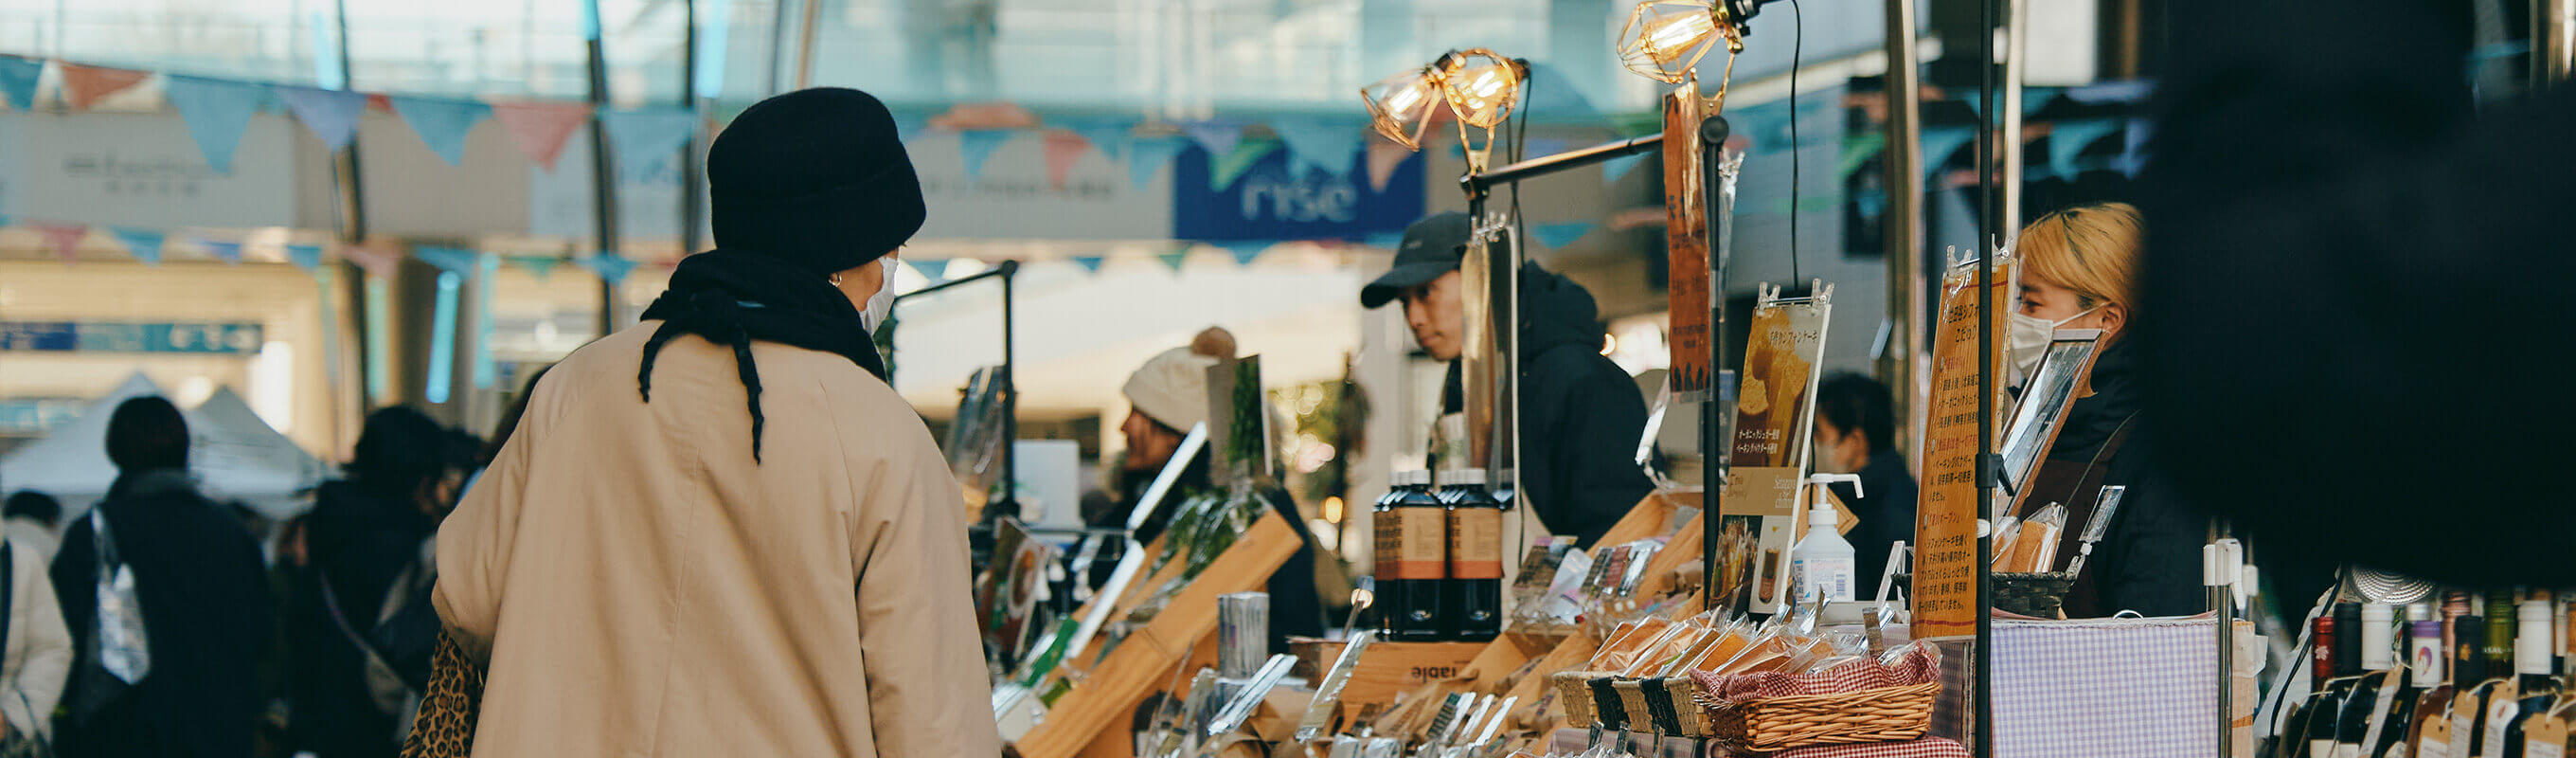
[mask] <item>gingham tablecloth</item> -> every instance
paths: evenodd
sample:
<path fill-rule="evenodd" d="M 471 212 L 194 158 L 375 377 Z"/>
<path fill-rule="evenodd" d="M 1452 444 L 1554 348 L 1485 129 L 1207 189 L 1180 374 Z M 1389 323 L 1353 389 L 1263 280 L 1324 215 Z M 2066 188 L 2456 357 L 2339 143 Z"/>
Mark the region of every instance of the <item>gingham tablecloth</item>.
<path fill-rule="evenodd" d="M 1766 758 L 1969 758 L 1970 752 L 1959 743 L 1944 738 L 1928 737 L 1912 741 L 1803 748 L 1770 754 Z"/>
<path fill-rule="evenodd" d="M 2031 622 L 1997 620 L 1993 625 L 1995 679 L 1993 699 L 1996 754 L 2001 758 L 2056 758 L 2064 755 L 2097 758 L 2189 758 L 2215 755 L 2217 677 L 2213 622 L 2205 619 L 2154 618 Z"/>

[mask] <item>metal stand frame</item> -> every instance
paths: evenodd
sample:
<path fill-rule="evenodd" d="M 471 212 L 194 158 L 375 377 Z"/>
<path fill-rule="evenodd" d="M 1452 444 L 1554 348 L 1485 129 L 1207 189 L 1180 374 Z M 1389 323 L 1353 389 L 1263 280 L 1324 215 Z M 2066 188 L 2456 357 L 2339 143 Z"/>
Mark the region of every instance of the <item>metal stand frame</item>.
<path fill-rule="evenodd" d="M 1001 455 L 1003 493 L 999 499 L 987 504 L 987 513 L 996 505 L 1009 507 L 1012 512 L 1017 511 L 1016 445 L 1018 429 L 1017 415 L 1018 397 L 1015 373 L 1016 362 L 1014 328 L 1015 279 L 1021 264 L 1016 260 L 1004 260 L 991 269 L 972 275 L 931 285 L 909 292 L 897 294 L 889 311 L 889 323 L 893 322 L 891 313 L 909 299 L 932 294 L 978 281 L 998 279 L 1001 290 L 1001 326 L 1002 368 L 999 375 L 1004 417 Z M 889 272 L 886 286 L 891 286 L 891 272 Z M 893 368 L 889 365 L 889 385 Z"/>

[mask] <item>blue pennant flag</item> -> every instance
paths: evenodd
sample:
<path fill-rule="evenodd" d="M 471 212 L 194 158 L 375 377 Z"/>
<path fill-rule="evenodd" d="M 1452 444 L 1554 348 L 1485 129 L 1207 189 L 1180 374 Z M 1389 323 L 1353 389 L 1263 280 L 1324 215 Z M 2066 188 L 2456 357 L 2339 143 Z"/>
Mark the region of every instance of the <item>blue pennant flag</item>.
<path fill-rule="evenodd" d="M 1961 126 L 1946 126 L 1925 128 L 1922 134 L 1924 149 L 1922 156 L 1924 161 L 1923 170 L 1927 176 L 1939 174 L 1952 156 L 1962 147 L 1975 140 L 1977 131 L 1975 127 Z"/>
<path fill-rule="evenodd" d="M 1181 251 L 1157 255 L 1156 257 L 1172 271 L 1177 273 L 1184 267 L 1189 253 L 1185 249 Z"/>
<path fill-rule="evenodd" d="M 613 286 L 621 284 L 636 265 L 635 261 L 621 255 L 601 254 L 595 254 L 576 259 L 576 264 L 593 273 L 601 279 Z"/>
<path fill-rule="evenodd" d="M 195 241 L 216 258 L 228 264 L 238 264 L 242 261 L 241 251 L 242 243 L 236 242 L 213 240 L 200 238 Z"/>
<path fill-rule="evenodd" d="M 1066 120 L 1065 128 L 1081 136 L 1104 156 L 1113 159 L 1120 157 L 1129 143 L 1135 123 L 1133 119 L 1115 118 L 1085 118 Z"/>
<path fill-rule="evenodd" d="M 675 154 L 695 137 L 700 124 L 697 114 L 686 108 L 660 107 L 628 110 L 612 110 L 603 115 L 602 121 L 619 166 L 626 170 L 655 164 Z"/>
<path fill-rule="evenodd" d="M 1586 123 L 1602 120 L 1602 114 L 1580 90 L 1575 81 L 1563 75 L 1549 64 L 1531 62 L 1524 92 L 1527 100 L 1521 107 L 1528 109 L 1530 117 L 1555 122 Z"/>
<path fill-rule="evenodd" d="M 906 262 L 931 285 L 936 285 L 946 281 L 945 272 L 948 260 L 913 260 Z"/>
<path fill-rule="evenodd" d="M 1249 266 L 1262 254 L 1275 245 L 1276 241 L 1266 240 L 1242 240 L 1210 243 L 1227 249 L 1239 266 Z"/>
<path fill-rule="evenodd" d="M 300 270 L 310 273 L 318 269 L 321 265 L 322 247 L 318 245 L 309 245 L 289 244 L 284 247 L 289 262 Z"/>
<path fill-rule="evenodd" d="M 2121 128 L 2120 122 L 2110 119 L 2080 119 L 2054 123 L 2050 135 L 2050 166 L 2057 176 L 2072 177 L 2080 172 L 2075 161 L 2083 149 L 2098 140 Z"/>
<path fill-rule="evenodd" d="M 1092 255 L 1088 256 L 1073 256 L 1071 260 L 1076 264 L 1081 267 L 1088 273 L 1096 274 L 1102 266 L 1105 260 L 1105 256 Z"/>
<path fill-rule="evenodd" d="M 1393 249 L 1400 245 L 1403 237 L 1403 232 L 1377 232 L 1369 235 L 1362 240 L 1365 245 L 1372 248 Z"/>
<path fill-rule="evenodd" d="M 44 65 L 43 60 L 9 56 L 0 56 L 0 94 L 4 94 L 9 105 L 14 110 L 22 112 L 32 110 L 35 95 Z"/>
<path fill-rule="evenodd" d="M 424 143 L 450 166 L 461 164 L 468 134 L 475 125 L 489 114 L 489 107 L 479 101 L 398 96 L 389 97 L 397 113 Z"/>
<path fill-rule="evenodd" d="M 1602 165 L 1605 183 L 1614 183 L 1618 181 L 1646 157 L 1646 153 L 1639 153 L 1606 160 Z"/>
<path fill-rule="evenodd" d="M 1131 185 L 1138 187 L 1144 186 L 1190 143 L 1182 140 L 1169 138 L 1139 139 L 1132 143 L 1129 158 Z"/>
<path fill-rule="evenodd" d="M 256 84 L 178 76 L 167 76 L 164 94 L 181 115 L 190 133 L 209 165 L 219 174 L 230 174 L 233 155 L 253 113 L 258 110 L 266 96 L 266 87 Z"/>
<path fill-rule="evenodd" d="M 440 247 L 417 247 L 413 256 L 445 272 L 461 275 L 469 274 L 477 265 L 480 254 L 474 251 Z"/>
<path fill-rule="evenodd" d="M 1537 239 L 1548 248 L 1554 250 L 1565 248 L 1597 228 L 1597 224 L 1592 222 L 1565 222 L 1536 225 L 1532 228 Z"/>
<path fill-rule="evenodd" d="M 965 174 L 970 180 L 979 179 L 989 158 L 1003 145 L 1015 136 L 1017 132 L 1005 130 L 969 130 L 959 133 L 960 153 L 964 163 Z"/>
<path fill-rule="evenodd" d="M 126 247 L 132 256 L 148 266 L 157 266 L 162 259 L 161 251 L 166 238 L 162 232 L 126 227 L 114 227 L 109 231 L 120 243 Z"/>
<path fill-rule="evenodd" d="M 912 112 L 897 112 L 893 114 L 899 140 L 906 142 L 910 141 L 922 133 L 928 127 L 928 118 L 920 113 Z"/>
<path fill-rule="evenodd" d="M 1190 137 L 1213 157 L 1224 156 L 1232 152 L 1242 137 L 1242 125 L 1236 122 L 1211 120 L 1189 124 L 1184 129 Z"/>
<path fill-rule="evenodd" d="M 277 87 L 275 92 L 298 121 L 329 148 L 336 151 L 346 146 L 357 130 L 361 114 L 366 104 L 366 95 L 357 92 L 293 87 Z"/>
<path fill-rule="evenodd" d="M 1292 177 L 1303 177 L 1313 168 L 1337 175 L 1347 172 L 1352 167 L 1352 156 L 1361 149 L 1361 126 L 1358 122 L 1318 117 L 1284 118 L 1272 124 L 1272 128 L 1286 145 L 1289 152 Z"/>
<path fill-rule="evenodd" d="M 507 255 L 507 261 L 527 271 L 539 282 L 548 281 L 553 270 L 565 259 L 554 255 Z"/>

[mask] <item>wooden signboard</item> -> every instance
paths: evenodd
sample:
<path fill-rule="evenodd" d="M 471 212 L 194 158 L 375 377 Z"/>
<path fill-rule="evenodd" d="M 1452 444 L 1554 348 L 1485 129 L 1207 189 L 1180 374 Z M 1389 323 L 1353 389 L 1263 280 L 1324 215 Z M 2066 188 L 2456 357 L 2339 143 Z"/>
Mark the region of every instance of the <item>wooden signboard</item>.
<path fill-rule="evenodd" d="M 1702 177 L 1702 145 L 1696 136 L 1706 108 L 1693 79 L 1663 97 L 1664 134 L 1674 136 L 1662 141 L 1663 182 L 1667 219 L 1667 234 L 1671 364 L 1668 381 L 1676 400 L 1688 402 L 1707 401 L 1714 372 L 1710 352 L 1713 277 L 1707 256 L 1710 242 Z"/>
<path fill-rule="evenodd" d="M 1812 298 L 1782 299 L 1776 286 L 1763 286 L 1753 314 L 1738 394 L 1733 441 L 1727 453 L 1729 466 L 1720 503 L 1721 525 L 1719 593 L 1731 607 L 1757 613 L 1774 613 L 1790 599 L 1789 555 L 1800 514 L 1802 488 L 1826 329 L 1832 286 L 1817 281 Z"/>
<path fill-rule="evenodd" d="M 1985 285 L 1992 289 L 1991 335 L 1983 361 L 1978 358 L 1979 301 L 1974 264 L 1954 265 L 1945 277 L 1934 341 L 1932 385 L 1915 540 L 1912 630 L 1914 640 L 1939 639 L 1973 635 L 1976 627 L 1977 531 L 1981 516 L 1975 472 L 1978 454 L 1979 371 L 2001 379 L 2009 326 L 2006 315 L 2013 261 L 2008 257 L 1997 260 Z M 2001 380 L 1993 388 L 2001 393 Z"/>

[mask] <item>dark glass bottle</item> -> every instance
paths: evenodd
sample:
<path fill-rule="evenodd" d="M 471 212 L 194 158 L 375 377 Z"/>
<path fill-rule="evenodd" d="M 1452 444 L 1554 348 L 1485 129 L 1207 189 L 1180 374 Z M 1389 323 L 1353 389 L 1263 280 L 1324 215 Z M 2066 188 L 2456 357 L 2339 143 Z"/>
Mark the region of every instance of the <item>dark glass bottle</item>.
<path fill-rule="evenodd" d="M 1392 637 L 1394 613 L 1390 609 L 1397 607 L 1400 589 L 1391 582 L 1394 563 L 1400 550 L 1399 523 L 1390 512 L 1393 506 L 1427 472 L 1399 471 L 1390 474 L 1388 490 L 1372 505 L 1372 561 L 1374 582 L 1374 595 L 1368 610 L 1370 625 L 1386 637 Z"/>
<path fill-rule="evenodd" d="M 1502 621 L 1503 525 L 1508 514 L 1503 503 L 1485 486 L 1485 470 L 1471 468 L 1462 473 L 1462 482 L 1442 493 L 1447 512 L 1448 581 L 1444 589 L 1445 617 L 1455 631 L 1451 638 L 1464 641 L 1485 641 L 1500 635 Z"/>
<path fill-rule="evenodd" d="M 1386 612 L 1389 639 L 1401 641 L 1436 641 L 1446 638 L 1441 598 L 1446 576 L 1446 508 L 1426 481 L 1406 488 L 1382 517 L 1389 530 L 1381 540 L 1382 557 L 1377 569 L 1381 591 L 1389 594 Z M 1440 482 L 1445 483 L 1455 472 L 1440 472 Z"/>

